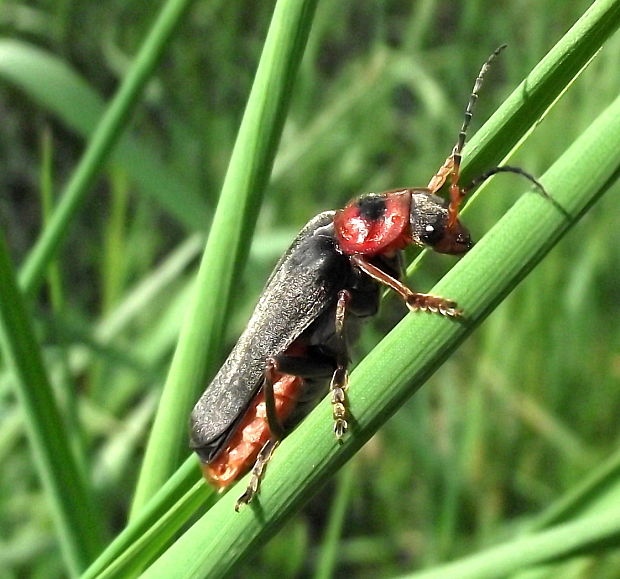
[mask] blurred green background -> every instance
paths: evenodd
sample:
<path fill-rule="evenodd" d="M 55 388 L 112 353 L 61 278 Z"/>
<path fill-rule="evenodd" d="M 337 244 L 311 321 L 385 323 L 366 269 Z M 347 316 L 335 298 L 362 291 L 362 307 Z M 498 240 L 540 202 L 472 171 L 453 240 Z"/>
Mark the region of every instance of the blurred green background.
<path fill-rule="evenodd" d="M 275 537 L 244 572 L 244 577 L 312 575 L 336 487 L 343 488 L 348 502 L 338 555 L 339 576 L 385 576 L 446 561 L 498 542 L 531 521 L 617 449 L 620 403 L 620 235 L 616 186 L 353 460 L 354 484 L 341 474 Z M 90 194 L 36 304 L 37 327 L 51 377 L 56 385 L 71 383 L 75 397 L 58 390 L 70 424 L 79 407 L 91 475 L 111 536 L 122 529 L 158 393 L 165 378 L 187 297 L 245 104 L 275 2 L 195 2 L 166 52 L 128 129 L 136 157 L 118 156 Z M 241 332 L 273 264 L 302 225 L 321 210 L 339 207 L 359 192 L 425 185 L 453 147 L 473 81 L 483 61 L 501 43 L 509 44 L 483 86 L 471 130 L 472 134 L 589 6 L 589 2 L 518 0 L 511 2 L 467 1 L 342 0 L 320 2 L 251 250 L 229 323 L 223 357 Z M 0 4 L 0 225 L 18 264 L 34 243 L 45 217 L 43 189 L 60 190 L 83 151 L 85 134 L 100 114 L 98 97 L 109 100 L 153 21 L 155 6 L 146 2 L 5 1 Z M 63 569 L 44 496 L 32 465 L 21 414 L 6 370 L 0 378 L 0 577 L 61 577 Z M 509 162 L 540 175 L 620 92 L 620 38 L 615 36 Z M 500 176 L 464 219 L 478 240 L 529 185 L 515 176 Z M 562 576 L 619 577 L 620 551 L 572 561 Z M 353 360 L 359 360 L 404 312 L 392 299 L 363 334 Z M 58 59 L 21 83 L 9 70 L 35 46 Z M 427 290 L 453 262 L 449 257 L 428 255 L 417 275 L 416 289 Z M 67 67 L 52 75 L 57 62 Z"/>

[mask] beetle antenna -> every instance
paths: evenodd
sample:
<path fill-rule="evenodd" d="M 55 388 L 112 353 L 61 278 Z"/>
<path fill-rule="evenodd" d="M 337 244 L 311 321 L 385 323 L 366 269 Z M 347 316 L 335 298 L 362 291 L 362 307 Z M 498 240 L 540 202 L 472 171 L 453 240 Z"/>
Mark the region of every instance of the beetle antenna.
<path fill-rule="evenodd" d="M 464 120 L 450 158 L 449 162 L 451 165 L 450 198 L 448 227 L 454 226 L 457 220 L 459 207 L 465 192 L 460 189 L 459 185 L 462 150 L 465 144 L 467 130 L 473 116 L 473 111 L 479 95 L 485 77 L 492 63 L 499 54 L 506 48 L 507 44 L 502 44 L 493 52 L 482 66 L 476 79 L 465 110 Z"/>
<path fill-rule="evenodd" d="M 489 170 L 472 180 L 470 184 L 460 189 L 463 196 L 475 189 L 491 177 L 499 173 L 512 173 L 520 175 L 530 181 L 541 195 L 552 203 L 565 217 L 570 218 L 570 216 L 566 210 L 548 193 L 544 187 L 536 178 L 519 167 L 507 166 L 500 166 Z"/>
<path fill-rule="evenodd" d="M 491 177 L 499 173 L 512 173 L 520 175 L 524 177 L 536 186 L 539 192 L 545 197 L 550 199 L 552 199 L 542 184 L 534 177 L 519 167 L 507 166 L 500 166 L 491 169 L 485 172 L 481 175 L 472 180 L 470 184 L 462 188 L 463 194 L 467 194 L 479 186 Z"/>

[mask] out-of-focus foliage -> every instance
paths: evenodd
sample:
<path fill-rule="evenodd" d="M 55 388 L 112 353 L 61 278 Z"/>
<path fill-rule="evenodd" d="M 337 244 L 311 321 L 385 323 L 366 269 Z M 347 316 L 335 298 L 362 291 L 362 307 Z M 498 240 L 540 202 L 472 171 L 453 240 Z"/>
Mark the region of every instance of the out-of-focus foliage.
<path fill-rule="evenodd" d="M 509 537 L 572 489 L 616 450 L 620 404 L 620 235 L 616 186 L 354 460 L 355 484 L 349 484 L 336 572 L 349 576 L 386 576 L 451 560 Z M 78 448 L 86 449 L 86 471 L 111 538 L 123 527 L 160 386 L 164 382 L 201 246 L 200 234 L 207 231 L 255 71 L 274 2 L 195 2 L 166 52 L 126 132 L 132 157 L 116 155 L 72 225 L 70 237 L 32 310 L 47 367 Z M 320 1 L 244 277 L 236 294 L 222 356 L 236 340 L 277 257 L 308 218 L 322 210 L 339 206 L 356 193 L 425 184 L 453 146 L 479 64 L 502 42 L 509 45 L 483 87 L 471 129 L 478 127 L 588 7 L 588 1 L 439 2 L 430 0 Z M 85 138 L 121 80 L 155 17 L 154 3 L 4 1 L 0 16 L 0 227 L 18 264 L 24 259 L 44 224 L 43 183 L 50 178 L 54 192 L 60 191 L 84 150 Z M 35 472 L 10 377 L 3 362 L 0 379 L 0 567 L 7 576 L 54 577 L 64 573 L 50 513 Z M 620 38 L 611 39 L 510 163 L 539 176 L 620 92 Z M 330 484 L 257 555 L 243 576 L 293 575 L 314 573 L 336 487 Z M 527 187 L 515 177 L 501 176 L 466 217 L 478 239 Z M 547 573 L 614 577 L 619 553 L 612 551 L 580 558 Z M 377 321 L 367 327 L 354 356 L 357 361 L 404 312 L 391 301 Z M 449 258 L 429 256 L 416 279 L 416 288 L 427 289 L 451 263 Z M 181 190 L 189 212 L 200 206 L 200 219 L 169 210 L 178 192 L 153 185 L 153 170 Z M 32 73 L 20 59 L 34 47 L 45 51 L 61 65 L 58 71 L 45 61 Z M 20 73 L 6 74 L 14 58 Z"/>

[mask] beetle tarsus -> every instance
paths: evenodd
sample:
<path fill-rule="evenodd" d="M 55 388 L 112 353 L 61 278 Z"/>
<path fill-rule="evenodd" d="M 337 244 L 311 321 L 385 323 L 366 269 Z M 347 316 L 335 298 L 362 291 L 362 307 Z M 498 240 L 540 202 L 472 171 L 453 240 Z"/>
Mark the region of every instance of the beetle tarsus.
<path fill-rule="evenodd" d="M 348 376 L 345 368 L 337 368 L 333 376 L 330 384 L 332 411 L 334 422 L 334 432 L 337 439 L 340 440 L 347 430 L 348 426 L 346 418 L 347 413 L 346 406 L 346 389 L 348 381 Z"/>
<path fill-rule="evenodd" d="M 431 313 L 436 313 L 448 317 L 458 317 L 462 314 L 461 310 L 457 309 L 457 305 L 454 301 L 430 294 L 416 293 L 412 293 L 406 300 L 406 304 L 411 311 L 423 311 Z"/>
<path fill-rule="evenodd" d="M 346 401 L 346 391 L 348 384 L 348 373 L 347 369 L 349 361 L 347 339 L 346 341 L 345 323 L 347 308 L 352 296 L 348 290 L 341 290 L 338 295 L 335 318 L 335 336 L 337 341 L 336 348 L 337 353 L 336 360 L 337 366 L 332 376 L 330 387 L 332 407 L 332 412 L 334 423 L 334 432 L 337 439 L 340 440 L 349 427 L 346 418 L 347 414 Z"/>
<path fill-rule="evenodd" d="M 271 438 L 265 444 L 259 453 L 251 472 L 250 480 L 246 489 L 243 493 L 237 500 L 235 506 L 235 511 L 239 512 L 242 504 L 249 504 L 258 492 L 263 475 L 268 462 L 271 458 L 275 449 L 279 443 L 279 439 Z"/>
<path fill-rule="evenodd" d="M 366 273 L 384 285 L 392 289 L 399 294 L 411 311 L 424 311 L 432 313 L 436 313 L 448 317 L 457 317 L 461 315 L 462 311 L 456 308 L 457 304 L 454 301 L 430 294 L 414 292 L 404 284 L 380 269 L 361 256 L 352 256 L 352 261 Z"/>
<path fill-rule="evenodd" d="M 266 361 L 265 375 L 263 387 L 267 423 L 271 434 L 270 438 L 261 449 L 252 468 L 250 480 L 246 489 L 243 494 L 239 497 L 235 505 L 235 511 L 238 512 L 242 504 L 249 504 L 258 491 L 266 466 L 279 442 L 283 435 L 283 428 L 278 418 L 276 410 L 275 396 L 273 386 L 277 379 L 278 364 L 274 358 L 270 357 Z"/>

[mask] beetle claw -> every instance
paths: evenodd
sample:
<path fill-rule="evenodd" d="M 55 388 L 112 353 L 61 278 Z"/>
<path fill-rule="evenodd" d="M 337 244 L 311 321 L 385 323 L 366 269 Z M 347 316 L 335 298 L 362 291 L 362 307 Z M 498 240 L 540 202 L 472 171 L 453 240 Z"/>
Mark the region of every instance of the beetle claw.
<path fill-rule="evenodd" d="M 334 423 L 334 432 L 337 440 L 340 441 L 346 432 L 348 428 L 348 424 L 346 420 L 342 419 L 336 419 Z"/>
<path fill-rule="evenodd" d="M 237 500 L 234 508 L 236 512 L 240 512 L 241 505 L 246 505 L 250 503 L 253 497 L 256 493 L 256 491 L 252 490 L 248 487 L 244 492 Z"/>

